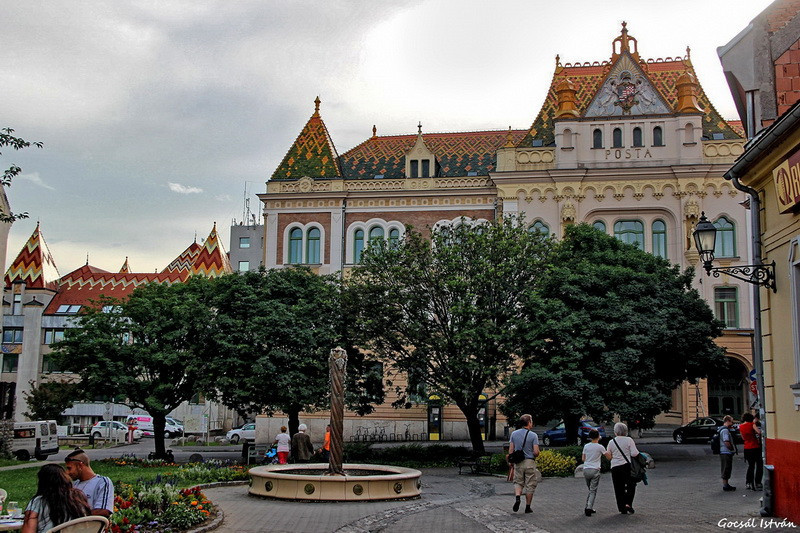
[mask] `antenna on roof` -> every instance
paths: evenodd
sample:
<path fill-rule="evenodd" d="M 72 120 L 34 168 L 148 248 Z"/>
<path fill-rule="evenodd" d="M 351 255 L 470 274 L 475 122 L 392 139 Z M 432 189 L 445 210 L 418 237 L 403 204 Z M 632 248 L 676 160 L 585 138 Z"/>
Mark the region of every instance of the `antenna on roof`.
<path fill-rule="evenodd" d="M 89 263 L 89 254 L 87 251 L 86 258 L 86 264 L 88 267 Z"/>

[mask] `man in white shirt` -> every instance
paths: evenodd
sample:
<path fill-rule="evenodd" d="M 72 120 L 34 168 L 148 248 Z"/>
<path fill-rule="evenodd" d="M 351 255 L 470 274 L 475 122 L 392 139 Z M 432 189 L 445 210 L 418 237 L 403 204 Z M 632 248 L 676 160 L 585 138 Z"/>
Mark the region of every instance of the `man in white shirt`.
<path fill-rule="evenodd" d="M 95 474 L 91 468 L 89 458 L 83 450 L 77 449 L 69 454 L 65 460 L 65 468 L 75 487 L 82 491 L 86 495 L 92 515 L 97 515 L 109 518 L 113 511 L 114 495 L 114 489 L 113 484 L 109 478 Z"/>

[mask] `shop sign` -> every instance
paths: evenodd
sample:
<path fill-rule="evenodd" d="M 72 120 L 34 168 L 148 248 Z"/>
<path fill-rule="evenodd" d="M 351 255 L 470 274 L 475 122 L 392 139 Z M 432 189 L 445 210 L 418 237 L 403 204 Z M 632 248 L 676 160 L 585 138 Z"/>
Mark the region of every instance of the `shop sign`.
<path fill-rule="evenodd" d="M 773 176 L 775 183 L 779 213 L 785 213 L 796 207 L 800 202 L 800 150 L 797 150 L 792 154 L 777 167 L 773 169 Z"/>

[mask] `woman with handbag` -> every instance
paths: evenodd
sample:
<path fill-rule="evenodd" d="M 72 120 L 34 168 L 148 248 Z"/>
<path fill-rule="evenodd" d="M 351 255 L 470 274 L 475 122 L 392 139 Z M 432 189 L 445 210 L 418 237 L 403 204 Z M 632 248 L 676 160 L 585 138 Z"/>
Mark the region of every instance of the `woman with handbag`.
<path fill-rule="evenodd" d="M 631 458 L 640 455 L 634 440 L 628 436 L 628 427 L 622 422 L 614 424 L 614 432 L 615 436 L 607 445 L 605 455 L 611 462 L 611 468 L 612 480 L 618 509 L 621 514 L 631 514 L 635 512 L 632 506 L 636 488 L 636 482 L 631 476 Z"/>

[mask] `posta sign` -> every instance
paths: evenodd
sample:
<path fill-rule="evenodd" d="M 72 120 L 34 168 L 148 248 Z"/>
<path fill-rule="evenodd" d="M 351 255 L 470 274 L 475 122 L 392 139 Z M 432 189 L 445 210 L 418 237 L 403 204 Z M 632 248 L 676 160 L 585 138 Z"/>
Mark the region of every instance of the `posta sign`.
<path fill-rule="evenodd" d="M 773 177 L 775 182 L 778 207 L 780 213 L 785 213 L 796 207 L 800 202 L 800 149 L 794 152 L 777 167 L 773 169 Z"/>

